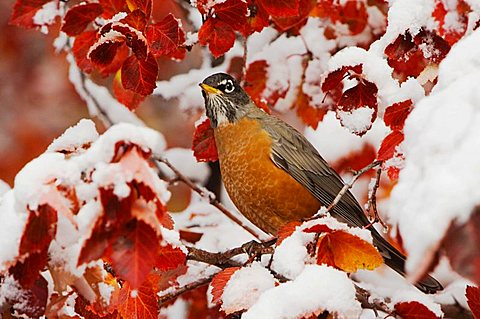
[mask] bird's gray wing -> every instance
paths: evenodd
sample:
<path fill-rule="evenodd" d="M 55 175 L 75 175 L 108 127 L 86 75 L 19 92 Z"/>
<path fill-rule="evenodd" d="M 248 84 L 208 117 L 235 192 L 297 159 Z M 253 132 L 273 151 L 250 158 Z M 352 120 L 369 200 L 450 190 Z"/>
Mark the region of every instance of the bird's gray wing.
<path fill-rule="evenodd" d="M 331 204 L 337 195 L 345 185 L 340 177 L 320 155 L 314 147 L 303 135 L 281 120 L 275 117 L 264 114 L 259 114 L 259 119 L 264 129 L 269 133 L 272 138 L 272 149 L 271 158 L 274 164 L 285 171 L 310 191 L 321 204 L 327 207 Z M 361 227 L 370 224 L 361 207 L 350 191 L 347 191 L 331 212 L 332 215 L 353 226 Z"/>

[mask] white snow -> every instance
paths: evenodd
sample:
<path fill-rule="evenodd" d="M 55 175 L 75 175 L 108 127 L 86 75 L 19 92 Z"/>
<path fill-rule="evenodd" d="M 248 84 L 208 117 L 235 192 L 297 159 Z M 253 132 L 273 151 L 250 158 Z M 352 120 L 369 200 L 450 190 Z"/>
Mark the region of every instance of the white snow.
<path fill-rule="evenodd" d="M 271 273 L 259 263 L 253 263 L 248 267 L 244 267 L 236 271 L 231 277 L 224 289 L 222 296 L 222 302 L 221 309 L 225 311 L 228 314 L 250 308 L 265 291 L 274 287 L 276 281 Z"/>
<path fill-rule="evenodd" d="M 193 155 L 193 151 L 191 149 L 181 148 L 170 148 L 163 154 L 166 159 L 176 168 L 184 175 L 190 179 L 201 184 L 206 182 L 210 174 L 210 170 L 208 164 L 204 162 L 197 162 Z M 170 178 L 174 178 L 173 173 L 165 164 L 161 163 L 160 162 L 160 166 L 163 172 L 167 174 Z"/>
<path fill-rule="evenodd" d="M 281 284 L 276 287 L 266 291 L 250 309 L 243 314 L 242 318 L 247 319 L 265 318 L 274 319 L 281 319 L 296 318 L 321 313 L 325 310 L 335 314 L 340 318 L 355 318 L 359 316 L 362 310 L 359 303 L 355 298 L 356 291 L 352 282 L 345 273 L 327 266 L 308 265 L 295 280 Z"/>
<path fill-rule="evenodd" d="M 4 181 L 0 179 L 0 201 L 2 197 L 5 193 L 6 193 L 11 189 L 9 185 Z"/>
<path fill-rule="evenodd" d="M 372 124 L 372 117 L 375 110 L 367 106 L 361 107 L 348 112 L 342 111 L 337 111 L 337 115 L 340 119 L 340 120 L 344 127 L 348 128 L 352 133 L 357 134 L 362 134 L 366 132 L 370 128 Z"/>
<path fill-rule="evenodd" d="M 95 124 L 93 121 L 86 119 L 81 119 L 76 125 L 69 128 L 59 137 L 54 140 L 48 147 L 46 152 L 58 152 L 62 151 L 73 152 L 77 150 L 83 146 L 88 145 L 93 142 L 97 139 L 99 135 L 95 128 Z"/>
<path fill-rule="evenodd" d="M 451 222 L 463 223 L 468 219 L 473 208 L 480 204 L 480 188 L 478 188 L 478 177 L 480 173 L 480 158 L 477 153 L 480 148 L 480 110 L 479 106 L 480 94 L 477 85 L 480 76 L 479 47 L 473 44 L 480 39 L 480 32 L 476 31 L 471 37 L 459 42 L 440 65 L 439 84 L 432 94 L 419 102 L 405 123 L 405 140 L 402 146 L 405 157 L 405 168 L 401 171 L 398 185 L 393 190 L 390 205 L 390 219 L 398 226 L 404 240 L 404 246 L 408 252 L 407 269 L 414 279 L 424 270 Z M 457 69 L 464 70 L 463 74 L 458 73 Z"/>
<path fill-rule="evenodd" d="M 65 10 L 64 8 L 66 3 L 54 1 L 51 1 L 44 4 L 41 9 L 36 12 L 32 19 L 34 24 L 39 26 L 41 33 L 48 34 L 48 26 L 52 25 L 55 21 L 58 16 L 63 16 Z"/>

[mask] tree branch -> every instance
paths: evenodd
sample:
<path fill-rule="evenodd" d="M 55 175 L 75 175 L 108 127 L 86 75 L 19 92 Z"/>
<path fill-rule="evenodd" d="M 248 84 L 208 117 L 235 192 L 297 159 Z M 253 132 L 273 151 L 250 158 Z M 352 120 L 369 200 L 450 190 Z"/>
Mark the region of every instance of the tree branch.
<path fill-rule="evenodd" d="M 209 284 L 212 280 L 213 278 L 218 272 L 217 273 L 210 275 L 210 276 L 199 279 L 194 282 L 187 284 L 184 286 L 176 288 L 173 292 L 169 292 L 163 295 L 159 295 L 159 297 L 158 301 L 159 307 L 161 307 L 166 303 L 172 300 L 173 300 L 182 294 L 202 286 Z"/>
<path fill-rule="evenodd" d="M 214 194 L 205 188 L 198 185 L 193 182 L 185 176 L 165 158 L 154 158 L 159 162 L 163 163 L 172 170 L 175 175 L 175 179 L 182 182 L 202 197 L 207 199 L 209 203 L 215 207 L 219 210 L 226 216 L 234 222 L 240 226 L 252 235 L 257 239 L 260 240 L 261 234 L 247 225 L 231 212 L 222 205 L 216 198 Z M 160 169 L 158 163 L 156 167 Z"/>

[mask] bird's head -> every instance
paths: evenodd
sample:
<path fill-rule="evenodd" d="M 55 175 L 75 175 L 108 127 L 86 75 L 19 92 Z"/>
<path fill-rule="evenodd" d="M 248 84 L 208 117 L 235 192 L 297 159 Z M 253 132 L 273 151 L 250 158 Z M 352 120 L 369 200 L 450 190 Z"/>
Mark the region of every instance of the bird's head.
<path fill-rule="evenodd" d="M 248 109 L 252 104 L 251 100 L 247 94 L 233 77 L 225 73 L 216 73 L 206 78 L 200 85 L 205 102 L 206 113 L 210 120 L 213 127 L 216 127 L 222 123 L 233 122 L 237 120 L 247 113 Z"/>

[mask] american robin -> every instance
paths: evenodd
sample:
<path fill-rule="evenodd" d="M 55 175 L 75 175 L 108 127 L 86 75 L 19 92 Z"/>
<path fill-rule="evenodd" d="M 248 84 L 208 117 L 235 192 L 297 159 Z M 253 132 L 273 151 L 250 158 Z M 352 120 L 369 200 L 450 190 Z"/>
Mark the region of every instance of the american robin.
<path fill-rule="evenodd" d="M 338 174 L 321 156 L 311 143 L 299 132 L 281 120 L 259 109 L 233 77 L 224 73 L 218 73 L 208 77 L 200 84 L 205 101 L 206 113 L 211 122 L 214 133 L 220 164 L 221 175 L 226 189 L 233 202 L 244 216 L 265 232 L 275 234 L 282 225 L 292 221 L 310 217 L 316 213 L 321 205 L 328 207 L 343 187 L 344 183 Z M 385 240 L 371 225 L 358 202 L 348 190 L 330 212 L 335 218 L 352 226 L 368 228 L 372 234 L 374 244 L 382 255 L 386 264 L 401 275 L 405 275 L 405 256 Z M 424 293 L 433 293 L 443 288 L 439 282 L 428 275 L 415 285 Z"/>

